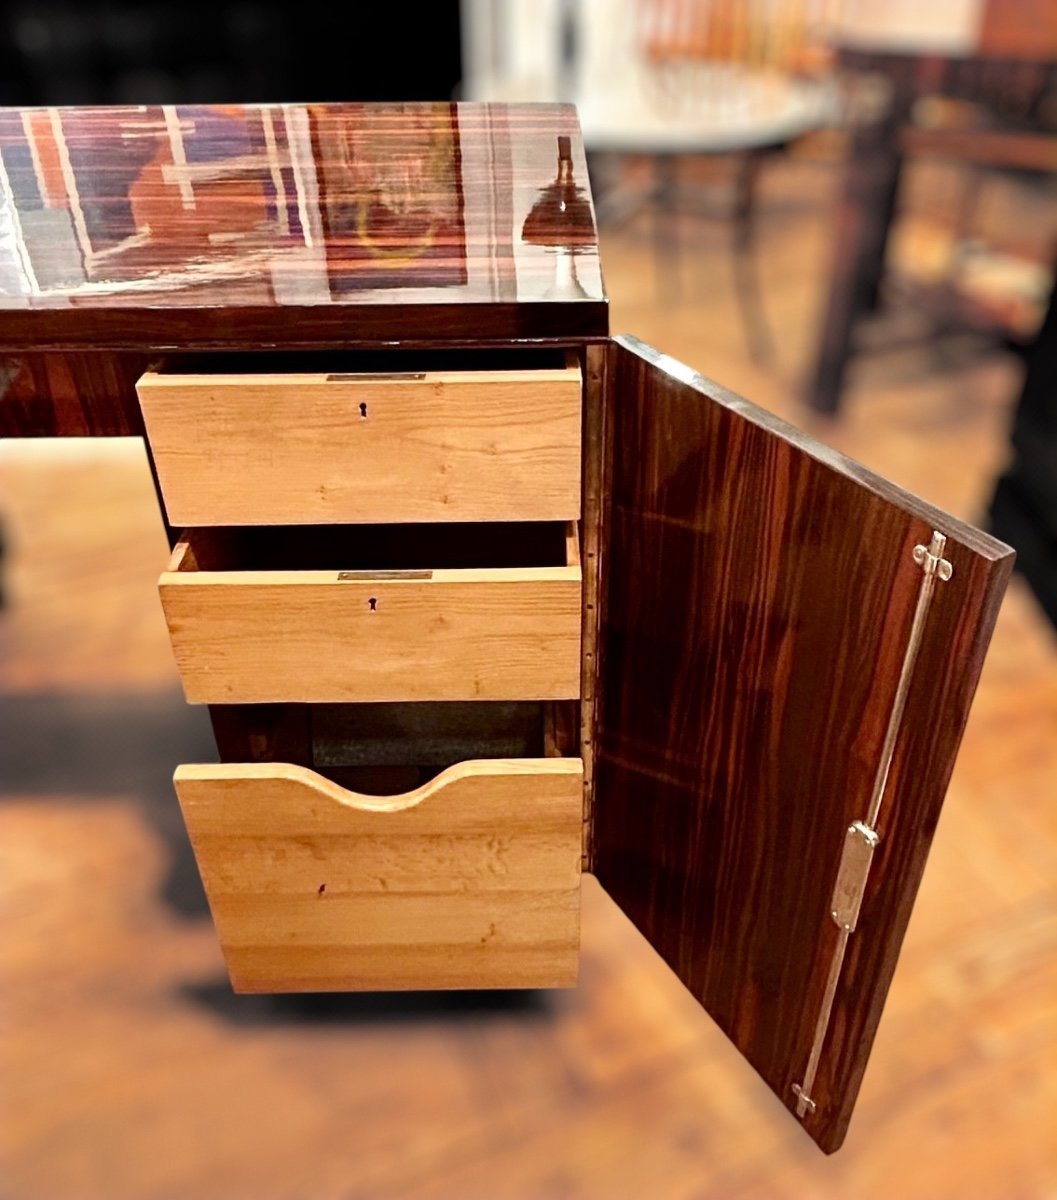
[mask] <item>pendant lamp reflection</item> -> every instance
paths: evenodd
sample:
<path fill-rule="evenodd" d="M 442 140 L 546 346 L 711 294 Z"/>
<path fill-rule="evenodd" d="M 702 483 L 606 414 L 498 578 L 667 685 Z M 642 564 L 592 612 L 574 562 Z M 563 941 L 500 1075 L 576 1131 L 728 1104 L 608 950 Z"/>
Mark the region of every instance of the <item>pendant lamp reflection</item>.
<path fill-rule="evenodd" d="M 553 182 L 541 190 L 539 197 L 523 223 L 522 237 L 525 242 L 542 247 L 554 254 L 555 268 L 554 283 L 544 294 L 547 298 L 564 299 L 588 298 L 588 294 L 578 279 L 575 260 L 577 253 L 596 248 L 596 238 L 592 208 L 584 190 L 575 183 L 570 138 L 560 135 L 558 142 L 557 173 Z"/>

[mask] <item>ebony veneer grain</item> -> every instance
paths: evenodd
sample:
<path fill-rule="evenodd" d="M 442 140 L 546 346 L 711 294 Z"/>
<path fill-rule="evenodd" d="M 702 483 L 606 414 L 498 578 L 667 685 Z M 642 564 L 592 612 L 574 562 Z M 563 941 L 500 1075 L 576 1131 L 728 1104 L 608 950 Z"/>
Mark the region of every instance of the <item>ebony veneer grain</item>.
<path fill-rule="evenodd" d="M 609 417 L 611 501 L 605 533 L 601 681 L 597 730 L 593 869 L 601 882 L 789 1108 L 806 1063 L 836 928 L 828 913 L 845 828 L 865 815 L 921 577 L 911 552 L 935 528 L 947 534 L 954 579 L 938 586 L 929 616 L 879 823 L 881 838 L 858 930 L 852 936 L 806 1129 L 829 1152 L 843 1140 L 1012 561 L 1010 549 L 924 504 L 708 381 L 627 339 L 612 349 Z"/>

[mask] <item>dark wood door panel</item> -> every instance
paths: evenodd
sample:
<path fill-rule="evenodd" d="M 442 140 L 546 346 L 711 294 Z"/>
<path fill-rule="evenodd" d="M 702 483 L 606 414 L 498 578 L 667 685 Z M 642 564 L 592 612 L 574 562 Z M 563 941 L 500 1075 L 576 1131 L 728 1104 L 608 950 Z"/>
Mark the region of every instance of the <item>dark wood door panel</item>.
<path fill-rule="evenodd" d="M 935 585 L 877 826 L 879 837 L 857 930 L 851 934 L 804 1126 L 830 1152 L 843 1140 L 1012 560 L 1008 547 L 926 505 L 729 393 L 628 338 L 613 343 L 609 365 L 609 510 L 606 514 L 593 868 L 602 883 L 787 1105 L 795 1111 L 839 928 L 829 916 L 835 878 L 847 828 L 867 816 L 923 573 L 913 554 L 936 530 L 946 535 L 952 579 Z"/>

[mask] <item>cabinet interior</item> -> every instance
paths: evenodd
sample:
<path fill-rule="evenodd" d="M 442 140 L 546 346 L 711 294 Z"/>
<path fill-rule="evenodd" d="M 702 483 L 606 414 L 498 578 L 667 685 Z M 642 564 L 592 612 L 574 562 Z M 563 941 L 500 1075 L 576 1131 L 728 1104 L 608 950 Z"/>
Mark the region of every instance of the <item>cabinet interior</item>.
<path fill-rule="evenodd" d="M 155 372 L 165 374 L 344 374 L 371 374 L 400 375 L 448 371 L 514 371 L 560 369 L 567 365 L 569 350 L 547 347 L 526 349 L 406 349 L 294 351 L 238 351 L 202 353 L 173 353 L 151 366 Z"/>
<path fill-rule="evenodd" d="M 179 539 L 189 547 L 176 566 L 181 571 L 256 571 L 269 570 L 384 571 L 547 567 L 574 565 L 578 558 L 575 526 L 564 522 L 523 522 L 515 523 L 459 523 L 387 525 L 311 525 L 197 528 L 184 530 Z"/>
<path fill-rule="evenodd" d="M 452 765 L 473 759 L 575 757 L 579 752 L 579 701 L 460 701 L 335 704 L 212 705 L 213 722 L 231 733 L 244 726 L 245 736 L 218 740 L 231 749 L 223 761 L 296 762 L 350 790 L 379 795 L 397 794 L 419 787 Z"/>
<path fill-rule="evenodd" d="M 313 770 L 349 789 L 376 794 L 391 794 L 416 788 L 449 767 L 466 760 L 496 758 L 540 758 L 558 751 L 553 731 L 555 705 L 542 702 L 480 702 L 453 701 L 429 703 L 393 703 L 310 706 L 309 720 Z"/>

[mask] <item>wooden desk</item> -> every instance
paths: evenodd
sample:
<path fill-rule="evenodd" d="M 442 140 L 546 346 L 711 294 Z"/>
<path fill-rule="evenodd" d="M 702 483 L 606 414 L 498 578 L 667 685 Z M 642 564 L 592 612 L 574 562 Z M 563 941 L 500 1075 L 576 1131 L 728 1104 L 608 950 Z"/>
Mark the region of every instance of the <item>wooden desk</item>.
<path fill-rule="evenodd" d="M 597 878 L 823 1150 L 837 1149 L 847 1129 L 1012 559 L 1009 548 L 893 485 L 634 338 L 609 338 L 592 209 L 575 115 L 567 106 L 350 106 L 80 110 L 3 114 L 0 433 L 147 435 L 167 516 L 202 499 L 161 587 L 212 596 L 213 607 L 166 611 L 188 698 L 209 703 L 222 763 L 180 766 L 178 786 L 234 983 L 245 990 L 563 984 L 575 977 L 581 869 Z M 467 725 L 447 727 L 436 675 L 371 671 L 370 695 L 354 661 L 332 662 L 352 644 L 406 652 L 389 619 L 438 584 L 465 607 L 430 610 L 418 663 L 459 631 L 465 659 L 499 645 L 491 674 L 473 670 L 443 680 Z M 564 478 L 521 495 L 515 521 L 495 469 L 522 467 L 525 453 Z M 378 428 L 392 437 L 387 517 L 361 499 Z M 570 456 L 568 412 L 533 389 L 531 371 L 550 384 L 578 376 L 582 454 Z M 467 462 L 491 478 L 484 532 L 463 524 Z M 468 378 L 488 390 L 478 409 L 458 408 L 469 445 L 442 418 Z M 254 635 L 260 658 L 287 664 L 271 678 L 247 654 L 247 633 L 264 597 L 274 618 Z M 401 782 L 367 790 L 357 782 L 367 745 L 370 769 L 397 770 Z M 378 724 L 396 679 L 401 689 L 395 742 Z M 251 431 L 254 486 L 230 489 Z M 535 585 L 563 599 L 520 606 L 508 594 Z M 367 385 L 390 391 L 334 409 L 332 398 Z M 184 417 L 175 442 L 155 404 L 170 380 L 168 416 Z M 425 499 L 450 510 L 421 524 L 407 506 Z M 469 599 L 494 586 L 509 599 L 476 612 Z M 176 484 L 194 464 L 199 495 Z M 407 472 L 426 445 L 428 467 Z M 492 419 L 508 412 L 511 438 Z"/>

